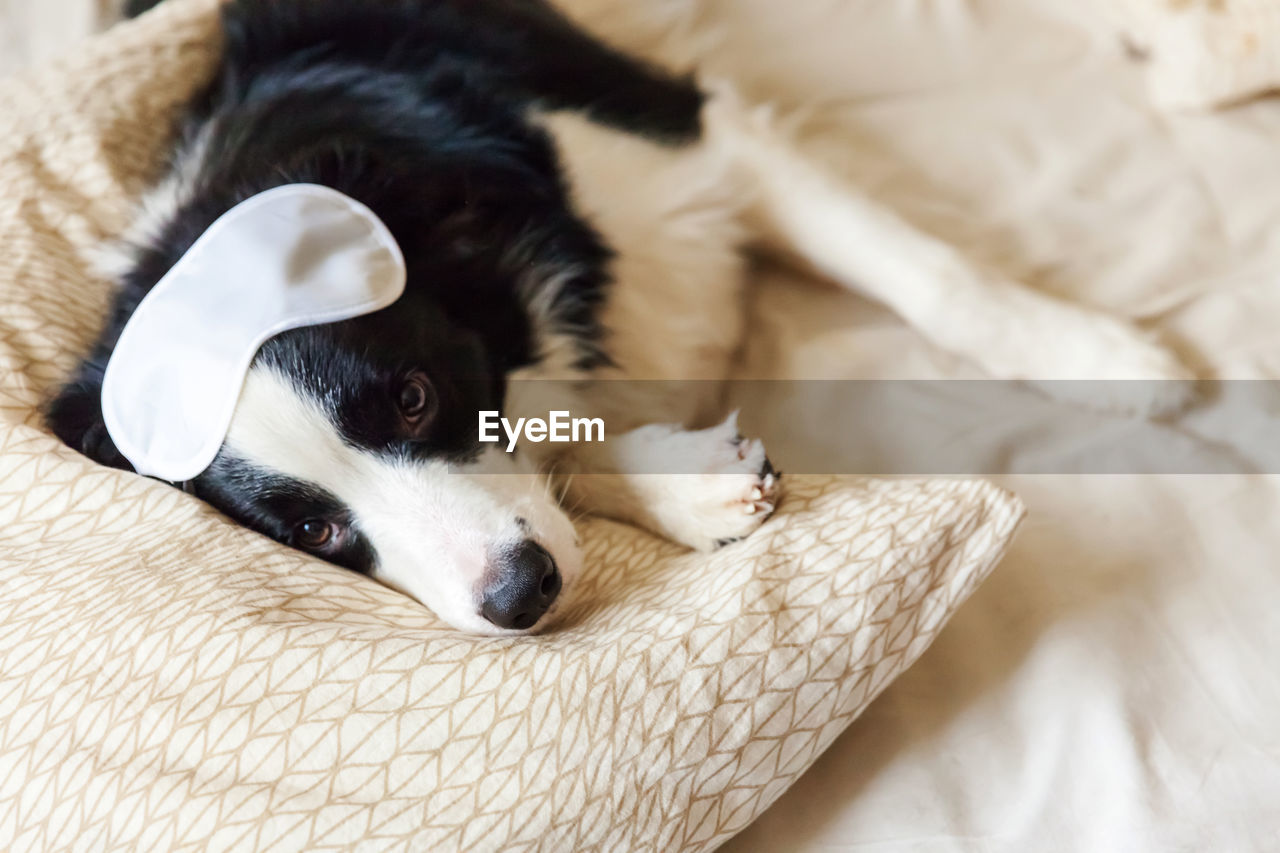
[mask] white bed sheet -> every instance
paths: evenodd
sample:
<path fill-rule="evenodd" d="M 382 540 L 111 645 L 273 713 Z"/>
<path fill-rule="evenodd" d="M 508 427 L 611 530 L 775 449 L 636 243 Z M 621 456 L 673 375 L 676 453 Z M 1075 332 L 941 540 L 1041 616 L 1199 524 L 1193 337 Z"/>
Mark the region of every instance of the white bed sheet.
<path fill-rule="evenodd" d="M 1026 498 L 1031 514 L 1012 553 L 912 671 L 895 683 L 801 781 L 726 851 L 1051 851 L 1278 850 L 1280 837 L 1280 476 L 1055 476 L 1036 474 L 996 478 Z M 789 102 L 816 92 L 828 98 L 812 147 L 888 204 L 977 257 L 1042 288 L 1132 315 L 1169 336 L 1206 377 L 1280 378 L 1280 98 L 1213 115 L 1166 116 L 1148 107 L 1139 66 L 1086 3 L 1033 0 L 851 2 L 720 0 L 729 22 L 720 64 L 757 80 L 757 92 Z M 757 330 L 743 374 L 779 377 L 972 377 L 973 369 L 930 347 L 883 310 L 797 277 L 771 273 L 753 305 Z M 768 437 L 778 463 L 840 451 L 826 424 L 777 407 L 752 410 L 749 423 Z M 1055 431 L 1052 406 L 1002 439 L 1000 471 L 1045 470 L 1081 449 Z M 1202 411 L 1170 426 L 1171 434 L 1207 454 L 1220 425 Z M 1276 468 L 1265 439 L 1236 448 L 1255 462 Z M 1258 435 L 1280 434 L 1280 423 L 1254 406 Z"/>
<path fill-rule="evenodd" d="M 1280 477 L 1016 476 L 998 478 L 1026 498 L 1032 513 L 1011 555 L 918 665 L 895 684 L 767 815 L 725 849 L 735 851 L 1275 850 L 1280 840 Z M 1138 67 L 1087 2 L 1022 0 L 707 0 L 710 16 L 725 25 L 717 63 L 762 96 L 792 102 L 822 98 L 807 139 L 813 150 L 910 218 L 975 256 L 1038 286 L 1136 316 L 1167 333 L 1207 376 L 1280 377 L 1280 101 L 1263 102 L 1220 115 L 1167 117 L 1148 108 Z M 973 369 L 932 348 L 879 308 L 796 276 L 770 272 L 754 301 L 755 344 L 747 354 L 745 375 L 790 378 L 972 377 Z M 101 9 L 95 0 L 0 0 L 0 37 L 9 69 L 93 27 Z M 832 443 L 822 426 L 775 405 L 748 413 L 782 464 Z M 1000 449 L 1005 471 L 1042 467 L 1062 450 L 1050 410 L 1040 422 L 1007 437 Z M 1180 436 L 1213 431 L 1212 419 L 1194 415 L 1178 426 Z"/>

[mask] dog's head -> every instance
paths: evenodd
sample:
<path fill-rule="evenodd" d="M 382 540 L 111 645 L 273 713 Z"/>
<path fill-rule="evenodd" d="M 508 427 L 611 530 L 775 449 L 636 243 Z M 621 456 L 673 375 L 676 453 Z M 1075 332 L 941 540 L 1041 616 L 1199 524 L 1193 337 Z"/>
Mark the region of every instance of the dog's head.
<path fill-rule="evenodd" d="M 504 207 L 487 216 L 485 204 L 471 203 L 464 217 L 437 216 L 432 225 L 399 222 L 394 209 L 379 211 L 398 233 L 410 275 L 404 296 L 390 308 L 354 320 L 286 332 L 265 344 L 250 369 L 221 451 L 211 466 L 188 485 L 194 493 L 243 524 L 288 545 L 372 577 L 417 599 L 458 629 L 485 634 L 524 633 L 550 623 L 557 603 L 581 566 L 574 528 L 530 459 L 480 440 L 479 411 L 503 411 L 509 375 L 541 359 L 545 340 L 581 325 L 582 294 L 603 265 L 603 250 L 584 265 L 584 254 L 565 251 L 563 225 Z M 49 423 L 65 442 L 101 463 L 130 468 L 112 442 L 102 419 L 100 384 L 115 341 L 140 298 L 174 263 L 199 227 L 181 227 L 181 212 L 153 245 L 132 257 L 115 314 L 97 349 L 49 408 Z"/>
<path fill-rule="evenodd" d="M 237 521 L 281 542 L 372 577 L 421 601 L 456 628 L 478 633 L 522 632 L 540 626 L 581 564 L 574 529 L 530 461 L 497 445 L 479 443 L 477 412 L 502 409 L 505 382 L 479 334 L 455 324 L 423 302 L 412 300 L 366 318 L 288 332 L 267 343 L 249 372 L 222 449 L 213 464 L 188 487 Z M 79 381 L 65 389 L 50 408 L 50 423 L 62 440 L 101 462 L 128 468 L 106 432 L 100 409 L 100 371 L 88 365 Z"/>

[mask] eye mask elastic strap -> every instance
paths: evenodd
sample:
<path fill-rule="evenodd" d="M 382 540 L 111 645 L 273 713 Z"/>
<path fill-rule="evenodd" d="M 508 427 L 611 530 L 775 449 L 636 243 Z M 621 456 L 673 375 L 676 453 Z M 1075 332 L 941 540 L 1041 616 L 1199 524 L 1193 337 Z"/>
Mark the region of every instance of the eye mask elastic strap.
<path fill-rule="evenodd" d="M 219 218 L 141 302 L 122 332 L 106 371 L 102 392 L 103 415 L 111 439 L 139 473 L 173 482 L 189 481 L 207 469 L 221 448 L 251 362 L 265 341 L 286 330 L 344 320 L 377 311 L 394 303 L 405 291 L 406 273 L 403 255 L 386 225 L 368 208 L 336 190 L 317 185 L 299 184 L 276 188 L 248 199 Z"/>

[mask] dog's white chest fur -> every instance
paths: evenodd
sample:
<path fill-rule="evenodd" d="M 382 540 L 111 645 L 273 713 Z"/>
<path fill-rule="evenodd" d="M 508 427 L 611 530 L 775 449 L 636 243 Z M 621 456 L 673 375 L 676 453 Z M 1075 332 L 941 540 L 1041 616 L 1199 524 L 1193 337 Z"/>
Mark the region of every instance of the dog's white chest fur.
<path fill-rule="evenodd" d="M 610 356 L 626 378 L 640 380 L 722 380 L 744 330 L 740 289 L 743 278 L 742 247 L 747 237 L 741 223 L 749 187 L 725 152 L 709 139 L 683 145 L 668 145 L 591 122 L 580 114 L 564 112 L 543 116 L 542 123 L 552 135 L 577 208 L 617 254 L 611 266 L 612 282 L 603 315 Z M 540 368 L 540 375 L 549 375 L 565 367 L 552 361 Z M 672 411 L 662 415 L 681 422 L 696 412 Z"/>

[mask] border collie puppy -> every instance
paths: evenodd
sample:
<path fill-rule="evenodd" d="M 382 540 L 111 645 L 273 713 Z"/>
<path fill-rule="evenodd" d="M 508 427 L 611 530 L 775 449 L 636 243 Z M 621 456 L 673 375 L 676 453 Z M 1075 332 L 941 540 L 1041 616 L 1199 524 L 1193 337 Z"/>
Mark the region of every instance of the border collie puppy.
<path fill-rule="evenodd" d="M 253 530 L 404 591 L 460 630 L 518 635 L 547 625 L 583 562 L 566 508 L 632 522 L 691 548 L 712 549 L 749 535 L 769 517 L 779 497 L 779 482 L 760 443 L 741 438 L 732 419 L 715 427 L 719 403 L 700 380 L 723 381 L 743 335 L 743 248 L 756 244 L 783 252 L 889 305 L 926 335 L 1002 378 L 1181 379 L 1177 360 L 1129 326 L 985 274 L 803 159 L 763 111 L 746 108 L 727 85 L 696 86 L 589 34 L 572 21 L 600 11 L 591 0 L 560 12 L 539 0 L 234 0 L 225 7 L 226 54 L 214 80 L 190 106 L 174 145 L 171 168 L 143 205 L 119 271 L 117 297 L 100 339 L 47 413 L 61 439 L 101 463 L 129 469 L 104 427 L 100 399 L 103 374 L 119 334 L 142 298 L 222 214 L 253 195 L 284 184 L 313 183 L 335 188 L 371 208 L 397 237 L 409 270 L 406 293 L 394 306 L 362 318 L 283 333 L 263 347 L 249 372 L 224 444 L 214 464 L 184 487 Z M 478 412 L 500 411 L 512 420 L 554 410 L 605 420 L 609 434 L 601 444 L 527 445 L 518 454 L 479 440 Z M 619 10 L 633 25 L 658 8 Z"/>

